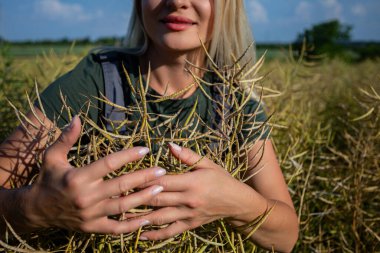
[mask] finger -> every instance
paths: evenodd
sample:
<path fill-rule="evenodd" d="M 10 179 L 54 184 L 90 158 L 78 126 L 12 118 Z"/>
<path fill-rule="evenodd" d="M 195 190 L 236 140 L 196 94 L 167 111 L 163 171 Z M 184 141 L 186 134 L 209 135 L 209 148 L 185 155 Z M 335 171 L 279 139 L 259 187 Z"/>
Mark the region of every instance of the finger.
<path fill-rule="evenodd" d="M 151 223 L 147 220 L 143 218 L 138 218 L 125 221 L 118 221 L 111 219 L 106 218 L 102 219 L 99 219 L 92 222 L 87 223 L 86 225 L 81 227 L 82 232 L 93 233 L 97 233 L 108 234 L 119 235 L 125 233 L 129 233 L 138 230 L 140 227 L 145 226 L 150 224 Z"/>
<path fill-rule="evenodd" d="M 209 159 L 205 156 L 203 157 L 199 155 L 190 149 L 182 147 L 179 146 L 173 143 L 169 143 L 170 150 L 173 155 L 179 160 L 183 163 L 193 167 L 194 164 L 194 168 L 210 168 L 215 166 L 215 163 L 214 163 Z"/>
<path fill-rule="evenodd" d="M 162 240 L 174 237 L 177 235 L 182 233 L 190 229 L 192 229 L 189 224 L 182 220 L 178 221 L 174 223 L 165 228 L 153 231 L 150 231 L 142 233 L 140 237 L 140 240 Z"/>
<path fill-rule="evenodd" d="M 124 165 L 142 158 L 149 152 L 149 149 L 145 147 L 135 147 L 117 152 L 109 155 L 87 166 L 81 168 L 77 170 L 78 175 L 82 176 L 84 178 L 88 179 L 90 182 L 101 178 L 105 176 L 109 173 L 118 169 Z"/>
<path fill-rule="evenodd" d="M 88 205 L 94 204 L 101 201 L 114 196 L 118 196 L 122 194 L 126 193 L 135 188 L 139 187 L 140 185 L 149 183 L 166 174 L 166 170 L 158 167 L 141 170 L 112 179 L 103 181 L 99 184 L 94 184 L 95 189 L 91 189 L 91 190 L 87 198 Z M 153 184 L 149 186 L 160 185 L 158 184 Z"/>
<path fill-rule="evenodd" d="M 187 205 L 187 203 L 186 198 L 185 198 L 183 193 L 173 192 L 162 192 L 161 194 L 157 195 L 153 198 L 152 198 L 148 204 L 150 206 L 160 207 L 167 206 L 176 206 Z"/>
<path fill-rule="evenodd" d="M 108 216 L 116 215 L 122 213 L 127 212 L 131 209 L 142 205 L 146 205 L 152 198 L 163 190 L 163 186 L 158 186 L 156 185 L 143 190 L 143 191 L 138 192 L 127 195 L 128 196 L 113 199 L 109 199 L 104 201 L 93 207 L 85 214 L 85 218 L 92 218 Z"/>
<path fill-rule="evenodd" d="M 46 151 L 44 155 L 44 164 L 55 164 L 58 162 L 67 163 L 68 165 L 67 159 L 67 155 L 70 150 L 79 138 L 81 130 L 81 124 L 80 120 L 78 116 L 74 116 L 72 120 L 69 125 L 65 128 L 53 145 L 49 147 Z"/>
<path fill-rule="evenodd" d="M 165 192 L 175 191 L 179 192 L 187 190 L 187 189 L 189 185 L 189 178 L 188 174 L 184 173 L 186 174 L 172 175 L 166 175 L 155 180 L 139 186 L 139 188 L 145 188 L 154 185 L 160 185 L 164 187 Z"/>
<path fill-rule="evenodd" d="M 191 210 L 188 208 L 184 206 L 180 206 L 176 207 L 165 207 L 154 211 L 142 217 L 145 219 L 150 221 L 151 225 L 155 225 L 159 226 L 167 224 L 170 224 L 177 221 L 191 218 Z"/>

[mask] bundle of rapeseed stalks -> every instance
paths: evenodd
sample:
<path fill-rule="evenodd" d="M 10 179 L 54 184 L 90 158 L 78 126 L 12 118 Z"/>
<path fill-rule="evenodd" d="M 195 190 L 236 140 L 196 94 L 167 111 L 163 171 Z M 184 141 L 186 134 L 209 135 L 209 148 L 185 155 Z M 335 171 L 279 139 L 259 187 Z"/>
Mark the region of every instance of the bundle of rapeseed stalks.
<path fill-rule="evenodd" d="M 248 152 L 269 130 L 268 122 L 259 122 L 255 120 L 256 116 L 262 112 L 261 97 L 257 95 L 257 89 L 256 85 L 262 78 L 256 76 L 264 61 L 264 56 L 258 60 L 256 64 L 242 63 L 244 54 L 236 60 L 233 65 L 220 69 L 214 64 L 206 71 L 217 77 L 216 82 L 210 83 L 198 77 L 189 69 L 189 73 L 194 77 L 194 83 L 214 105 L 215 124 L 211 126 L 207 125 L 196 112 L 197 101 L 183 124 L 179 124 L 178 113 L 172 114 L 156 114 L 148 113 L 147 103 L 158 103 L 178 96 L 188 88 L 173 95 L 160 97 L 148 101 L 147 96 L 149 80 L 149 73 L 145 85 L 141 73 L 137 83 L 132 83 L 129 73 L 124 67 L 124 73 L 135 102 L 125 107 L 115 104 L 104 97 L 96 98 L 127 115 L 126 119 L 121 122 L 109 122 L 113 129 L 108 131 L 106 125 L 99 125 L 88 117 L 85 111 L 80 114 L 83 125 L 80 139 L 69 155 L 68 159 L 75 167 L 82 167 L 112 153 L 135 146 L 145 145 L 153 151 L 143 159 L 138 161 L 127 164 L 121 169 L 107 175 L 106 180 L 117 177 L 137 170 L 154 166 L 159 166 L 166 169 L 169 174 L 181 174 L 192 170 L 192 166 L 187 166 L 170 156 L 167 144 L 173 142 L 181 146 L 190 148 L 202 156 L 206 156 L 222 167 L 238 180 L 244 182 L 251 177 L 252 166 L 248 161 Z M 115 236 L 83 233 L 53 229 L 31 235 L 24 241 L 16 235 L 15 236 L 19 243 L 18 250 L 52 249 L 66 252 L 91 250 L 95 251 L 140 252 L 150 251 L 163 252 L 242 252 L 255 250 L 255 246 L 248 239 L 262 223 L 270 212 L 270 209 L 256 220 L 242 228 L 232 228 L 226 220 L 218 220 L 164 241 L 140 241 L 139 237 L 143 230 L 159 229 L 160 226 L 145 227 L 136 232 Z M 245 108 L 247 104 L 255 96 L 259 104 L 254 112 L 246 113 Z M 130 210 L 128 212 L 141 214 L 154 210 L 149 205 Z M 203 89 L 207 86 L 211 86 L 218 96 L 211 96 Z M 139 122 L 128 120 L 128 116 L 138 112 Z M 65 103 L 64 110 L 71 117 L 72 109 Z M 250 229 L 251 233 L 247 235 L 239 233 L 243 229 Z M 163 123 L 155 124 L 159 117 L 165 119 Z M 126 217 L 122 214 L 113 219 L 122 220 Z M 25 120 L 22 113 L 17 112 L 21 120 Z M 200 128 L 207 129 L 199 132 Z M 88 108 L 95 105 L 88 104 Z M 53 141 L 46 145 L 52 145 Z"/>

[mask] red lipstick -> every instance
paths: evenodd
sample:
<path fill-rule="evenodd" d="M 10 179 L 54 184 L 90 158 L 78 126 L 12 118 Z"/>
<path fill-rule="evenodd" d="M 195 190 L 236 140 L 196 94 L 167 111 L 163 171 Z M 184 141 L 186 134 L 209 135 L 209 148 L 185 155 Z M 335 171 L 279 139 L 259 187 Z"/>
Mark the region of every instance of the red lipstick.
<path fill-rule="evenodd" d="M 176 31 L 182 31 L 187 29 L 196 23 L 190 19 L 184 17 L 178 16 L 170 15 L 161 20 L 169 30 Z"/>

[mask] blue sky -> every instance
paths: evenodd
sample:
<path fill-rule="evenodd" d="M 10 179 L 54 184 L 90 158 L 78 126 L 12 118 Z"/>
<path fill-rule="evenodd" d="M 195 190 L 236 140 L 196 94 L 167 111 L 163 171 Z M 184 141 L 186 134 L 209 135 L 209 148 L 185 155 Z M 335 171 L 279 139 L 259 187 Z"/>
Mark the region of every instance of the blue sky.
<path fill-rule="evenodd" d="M 29 39 L 34 40 L 43 39 L 76 38 L 89 37 L 93 39 L 105 36 L 121 36 L 125 34 L 131 7 L 131 0 L 0 0 L 0 36 L 10 40 L 24 40 Z M 354 29 L 352 33 L 354 40 L 373 40 L 380 41 L 380 0 L 246 0 L 247 13 L 254 31 L 255 37 L 258 42 L 292 42 L 298 34 L 313 24 L 337 18 L 344 23 L 353 25 Z"/>

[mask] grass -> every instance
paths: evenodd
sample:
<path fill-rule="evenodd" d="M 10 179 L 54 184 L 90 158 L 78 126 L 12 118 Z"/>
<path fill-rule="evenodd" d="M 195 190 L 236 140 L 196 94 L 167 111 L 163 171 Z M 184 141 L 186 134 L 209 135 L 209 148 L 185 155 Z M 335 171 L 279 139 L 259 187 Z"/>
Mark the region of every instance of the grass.
<path fill-rule="evenodd" d="M 66 52 L 61 55 L 52 50 L 43 53 L 34 57 L 13 57 L 7 49 L 2 48 L 0 52 L 0 100 L 1 105 L 0 112 L 0 139 L 2 142 L 7 135 L 19 124 L 13 110 L 9 105 L 9 100 L 18 108 L 28 108 L 28 105 L 26 95 L 31 93 L 34 89 L 35 85 L 41 90 L 57 78 L 74 67 L 80 58 L 86 54 L 87 50 L 83 51 L 78 54 L 74 54 L 71 48 L 66 48 Z"/>
<path fill-rule="evenodd" d="M 301 232 L 294 252 L 380 252 L 380 246 L 380 165 L 380 116 L 380 66 L 379 61 L 369 61 L 351 65 L 338 60 L 306 62 L 288 56 L 278 60 L 274 59 L 264 64 L 261 74 L 266 76 L 259 84 L 265 87 L 264 99 L 269 112 L 275 112 L 272 122 L 275 126 L 272 134 L 279 161 L 284 173 L 299 216 Z M 53 52 L 35 60 L 12 61 L 6 56 L 0 57 L 0 87 L 1 119 L 0 132 L 3 139 L 18 122 L 5 98 L 9 99 L 19 108 L 27 108 L 25 92 L 33 89 L 35 78 L 41 88 L 69 69 L 80 59 L 81 55 L 68 53 L 62 57 L 58 57 Z M 53 230 L 48 233 L 50 240 L 46 240 L 44 245 L 33 245 L 53 251 L 77 251 L 87 246 L 91 249 L 120 251 L 121 240 L 107 236 L 97 237 L 70 232 Z M 27 247 L 21 242 L 14 240 L 7 243 L 21 250 Z M 22 238 L 32 245 L 35 241 L 36 237 L 44 238 L 42 234 L 29 238 Z M 125 252 L 133 252 L 135 244 L 124 248 Z M 239 241 L 237 234 L 229 230 L 228 235 Z M 204 248 L 191 246 L 188 251 L 200 251 Z M 191 245 L 203 245 L 198 239 L 192 239 L 199 243 Z M 242 252 L 241 247 L 237 247 L 237 252 Z M 256 250 L 250 246 L 250 250 Z"/>

